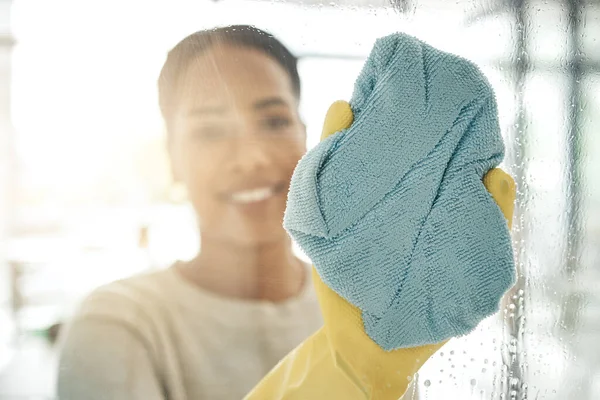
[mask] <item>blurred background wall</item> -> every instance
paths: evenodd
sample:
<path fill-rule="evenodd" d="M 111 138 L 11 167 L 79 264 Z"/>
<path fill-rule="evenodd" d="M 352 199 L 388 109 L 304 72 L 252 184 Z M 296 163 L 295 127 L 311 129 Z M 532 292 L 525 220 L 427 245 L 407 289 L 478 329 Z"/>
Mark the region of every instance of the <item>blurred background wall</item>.
<path fill-rule="evenodd" d="M 600 191 L 600 2 L 591 0 L 458 0 L 335 1 L 165 0 L 151 2 L 138 0 L 0 0 L 0 398 L 50 398 L 52 391 L 55 357 L 54 347 L 39 336 L 48 335 L 48 327 L 67 319 L 81 297 L 98 285 L 153 268 L 163 268 L 175 260 L 189 258 L 196 250 L 195 222 L 190 210 L 174 196 L 165 156 L 164 131 L 157 104 L 156 80 L 167 51 L 184 36 L 199 29 L 234 23 L 254 24 L 275 34 L 299 56 L 303 89 L 302 112 L 308 127 L 309 148 L 317 144 L 321 125 L 330 102 L 350 97 L 354 80 L 375 39 L 396 30 L 411 33 L 442 49 L 467 57 L 479 65 L 495 87 L 507 152 L 503 167 L 515 177 L 519 188 L 513 240 L 521 279 L 505 301 L 505 311 L 483 323 L 473 334 L 453 341 L 428 363 L 417 378 L 422 398 L 527 399 L 598 399 L 600 393 Z"/>

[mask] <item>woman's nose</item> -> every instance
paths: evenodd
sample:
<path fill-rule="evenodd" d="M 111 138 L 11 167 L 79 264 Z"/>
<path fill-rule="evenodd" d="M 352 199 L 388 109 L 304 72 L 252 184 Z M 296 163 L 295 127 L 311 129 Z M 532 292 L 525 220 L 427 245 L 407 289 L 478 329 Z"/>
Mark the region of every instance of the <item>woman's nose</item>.
<path fill-rule="evenodd" d="M 234 152 L 229 155 L 225 154 L 225 157 L 232 157 L 233 164 L 234 168 L 240 172 L 253 172 L 268 167 L 271 163 L 268 146 L 257 138 L 249 137 L 240 137 L 235 142 Z"/>

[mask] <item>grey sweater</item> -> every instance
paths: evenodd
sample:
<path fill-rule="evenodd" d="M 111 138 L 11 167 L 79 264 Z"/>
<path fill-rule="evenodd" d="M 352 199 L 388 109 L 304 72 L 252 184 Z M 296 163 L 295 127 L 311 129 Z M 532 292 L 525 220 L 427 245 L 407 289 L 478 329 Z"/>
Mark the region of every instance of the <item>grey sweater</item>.
<path fill-rule="evenodd" d="M 241 399 L 283 357 L 322 325 L 321 313 L 309 278 L 302 293 L 297 297 L 282 303 L 234 300 L 217 296 L 190 284 L 179 275 L 174 268 L 135 277 L 107 285 L 93 292 L 83 303 L 67 330 L 62 349 L 57 389 L 59 399 L 68 400 L 222 400 Z"/>

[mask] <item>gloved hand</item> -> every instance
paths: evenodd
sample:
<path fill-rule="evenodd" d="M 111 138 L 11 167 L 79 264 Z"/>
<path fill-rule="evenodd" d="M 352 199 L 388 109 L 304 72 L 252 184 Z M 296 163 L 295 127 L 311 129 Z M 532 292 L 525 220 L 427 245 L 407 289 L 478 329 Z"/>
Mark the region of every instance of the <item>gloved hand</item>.
<path fill-rule="evenodd" d="M 360 310 L 345 300 L 323 283 L 313 267 L 313 280 L 323 315 L 324 327 L 304 342 L 279 363 L 255 388 L 245 399 L 252 400 L 257 399 L 288 400 L 293 399 L 396 400 L 403 396 L 413 376 L 419 369 L 445 342 L 429 345 L 386 352 L 367 336 L 365 332 Z M 510 227 L 512 222 L 516 190 L 514 180 L 501 169 L 493 169 L 484 176 L 483 183 L 501 209 Z M 321 139 L 350 126 L 354 120 L 350 105 L 342 100 L 331 105 L 326 117 Z"/>

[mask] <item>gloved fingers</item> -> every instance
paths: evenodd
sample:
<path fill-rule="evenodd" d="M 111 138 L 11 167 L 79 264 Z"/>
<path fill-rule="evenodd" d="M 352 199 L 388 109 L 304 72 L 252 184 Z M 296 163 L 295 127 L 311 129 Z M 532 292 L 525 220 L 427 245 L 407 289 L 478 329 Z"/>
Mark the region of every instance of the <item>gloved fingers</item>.
<path fill-rule="evenodd" d="M 321 140 L 325 139 L 329 136 L 341 130 L 349 128 L 353 122 L 353 113 L 349 103 L 345 101 L 339 100 L 332 104 L 327 112 L 321 136 Z"/>
<path fill-rule="evenodd" d="M 508 174 L 499 168 L 491 169 L 484 177 L 483 180 L 484 185 L 495 201 L 498 205 L 507 221 L 509 228 L 512 226 L 512 222 L 514 209 L 514 204 L 516 196 L 516 184 L 513 178 Z"/>

